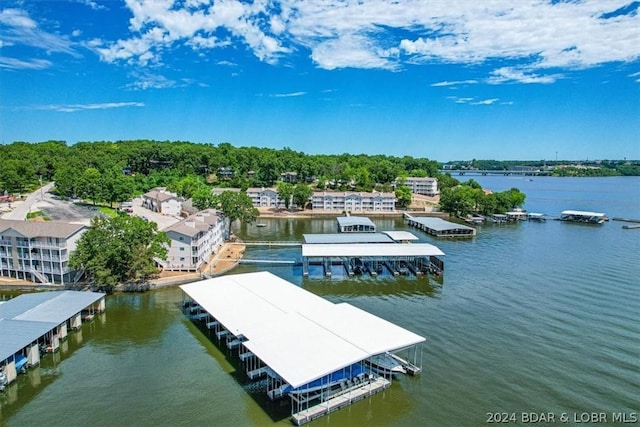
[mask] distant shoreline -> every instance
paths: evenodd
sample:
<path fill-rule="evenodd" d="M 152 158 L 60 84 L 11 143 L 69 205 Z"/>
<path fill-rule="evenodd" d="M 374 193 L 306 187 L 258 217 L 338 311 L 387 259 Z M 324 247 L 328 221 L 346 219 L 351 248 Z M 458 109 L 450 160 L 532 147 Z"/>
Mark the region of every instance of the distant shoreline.
<path fill-rule="evenodd" d="M 269 210 L 259 210 L 260 212 L 258 219 L 279 219 L 288 218 L 297 219 L 320 218 L 335 218 L 345 215 L 344 211 L 291 211 L 283 210 L 275 212 L 270 207 Z M 395 211 L 391 212 L 369 211 L 363 211 L 361 212 L 350 212 L 350 216 L 364 216 L 374 218 L 402 218 L 405 213 L 415 216 L 424 216 L 449 217 L 449 213 L 428 211 Z"/>

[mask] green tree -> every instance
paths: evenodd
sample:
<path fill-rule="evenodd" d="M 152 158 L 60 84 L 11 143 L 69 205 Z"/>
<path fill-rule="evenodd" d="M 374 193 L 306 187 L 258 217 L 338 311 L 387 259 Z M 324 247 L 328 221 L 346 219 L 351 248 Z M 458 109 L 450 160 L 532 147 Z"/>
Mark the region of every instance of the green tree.
<path fill-rule="evenodd" d="M 134 183 L 132 178 L 123 174 L 120 168 L 116 167 L 107 171 L 102 177 L 102 196 L 113 208 L 113 203 L 118 202 L 123 202 L 129 200 L 133 195 L 135 188 Z"/>
<path fill-rule="evenodd" d="M 100 172 L 94 168 L 87 168 L 80 177 L 77 188 L 80 197 L 84 199 L 91 199 L 94 205 L 102 196 L 102 191 L 101 187 L 102 183 L 102 177 Z"/>
<path fill-rule="evenodd" d="M 196 191 L 201 187 L 205 185 L 197 176 L 193 175 L 188 175 L 184 177 L 171 184 L 167 188 L 168 190 L 176 193 L 186 199 L 191 198 Z"/>
<path fill-rule="evenodd" d="M 157 223 L 145 221 L 138 217 L 122 214 L 115 217 L 96 217 L 92 220 L 91 227 L 80 237 L 76 250 L 71 253 L 69 264 L 74 268 L 84 269 L 95 284 L 101 287 L 105 286 L 109 287 L 122 283 L 140 283 L 157 274 L 154 258 L 166 259 L 167 245 L 171 242 L 164 232 L 157 232 Z"/>
<path fill-rule="evenodd" d="M 211 190 L 208 186 L 202 185 L 193 193 L 192 198 L 192 203 L 195 208 L 199 210 L 202 210 L 210 208 L 216 208 L 218 203 L 218 199 L 214 196 Z"/>
<path fill-rule="evenodd" d="M 225 191 L 218 196 L 219 208 L 220 210 L 228 219 L 230 223 L 239 220 L 250 224 L 256 220 L 259 214 L 258 209 L 254 207 L 251 199 L 245 192 L 239 192 Z"/>
<path fill-rule="evenodd" d="M 277 192 L 278 196 L 284 203 L 286 209 L 289 209 L 291 202 L 292 197 L 294 193 L 294 188 L 293 184 L 286 182 L 278 182 L 277 187 Z"/>
<path fill-rule="evenodd" d="M 411 203 L 412 199 L 412 194 L 411 190 L 408 186 L 400 185 L 396 187 L 395 193 L 397 201 L 396 204 L 400 207 L 404 208 L 408 207 Z"/>
<path fill-rule="evenodd" d="M 297 183 L 293 191 L 293 198 L 294 202 L 299 208 L 304 209 L 306 205 L 308 200 L 313 193 L 313 191 L 310 186 L 304 183 Z"/>
<path fill-rule="evenodd" d="M 465 216 L 475 210 L 476 208 L 478 197 L 478 193 L 483 191 L 466 185 L 460 185 L 453 188 L 448 188 L 443 191 L 442 190 L 440 202 L 442 210 L 456 216 Z"/>

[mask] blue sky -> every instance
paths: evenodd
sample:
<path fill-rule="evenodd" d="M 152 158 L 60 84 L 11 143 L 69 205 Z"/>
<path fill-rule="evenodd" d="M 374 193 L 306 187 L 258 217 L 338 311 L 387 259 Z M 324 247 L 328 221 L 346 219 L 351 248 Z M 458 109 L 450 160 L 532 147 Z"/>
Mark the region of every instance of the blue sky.
<path fill-rule="evenodd" d="M 640 159 L 640 2 L 625 0 L 488 1 L 366 0 L 255 0 L 251 2 L 231 0 L 42 0 L 38 1 L 2 0 L 0 7 L 0 142 L 62 140 L 67 142 L 136 139 L 175 140 L 240 146 L 285 147 L 308 153 L 352 153 L 409 155 L 443 161 L 463 159 Z"/>

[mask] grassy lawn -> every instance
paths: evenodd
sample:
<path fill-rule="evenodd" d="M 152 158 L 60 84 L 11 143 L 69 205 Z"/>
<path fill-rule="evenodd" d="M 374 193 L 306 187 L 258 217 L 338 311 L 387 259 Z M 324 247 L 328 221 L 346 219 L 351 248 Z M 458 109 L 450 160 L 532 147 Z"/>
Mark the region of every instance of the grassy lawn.
<path fill-rule="evenodd" d="M 116 217 L 117 215 L 117 210 L 114 208 L 109 207 L 105 206 L 97 206 L 99 211 L 110 217 Z"/>

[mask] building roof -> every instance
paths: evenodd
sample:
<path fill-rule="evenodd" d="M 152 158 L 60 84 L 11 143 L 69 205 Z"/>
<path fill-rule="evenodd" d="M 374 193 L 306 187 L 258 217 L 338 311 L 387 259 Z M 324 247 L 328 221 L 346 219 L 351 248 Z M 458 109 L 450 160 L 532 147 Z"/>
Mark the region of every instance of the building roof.
<path fill-rule="evenodd" d="M 341 227 L 357 225 L 369 226 L 375 228 L 375 223 L 367 217 L 357 216 L 344 216 L 342 217 L 337 217 L 337 221 L 339 226 Z"/>
<path fill-rule="evenodd" d="M 405 180 L 408 181 L 419 181 L 432 182 L 437 181 L 437 178 L 431 177 L 406 177 Z"/>
<path fill-rule="evenodd" d="M 304 234 L 303 239 L 304 243 L 311 244 L 341 244 L 362 243 L 360 244 L 369 243 L 393 243 L 393 239 L 389 235 L 382 233 L 323 233 L 321 234 Z"/>
<path fill-rule="evenodd" d="M 400 257 L 404 256 L 413 257 L 440 256 L 445 254 L 440 249 L 433 245 L 425 243 L 403 244 L 399 243 L 391 244 L 383 244 L 375 243 L 367 244 L 356 243 L 352 244 L 302 244 L 302 257 L 309 257 Z"/>
<path fill-rule="evenodd" d="M 27 345 L 92 304 L 104 297 L 103 293 L 74 291 L 55 291 L 41 293 L 23 294 L 0 305 L 0 361 L 5 360 Z"/>
<path fill-rule="evenodd" d="M 476 230 L 474 228 L 460 224 L 455 223 L 443 220 L 444 219 L 433 217 L 413 217 L 412 220 L 413 221 L 423 225 L 433 230 L 439 231 L 454 230 L 464 229 L 471 230 Z"/>
<path fill-rule="evenodd" d="M 201 232 L 204 232 L 216 224 L 221 220 L 216 210 L 214 209 L 205 209 L 194 214 L 178 222 L 167 227 L 163 231 L 168 232 L 172 231 L 187 236 L 192 237 Z"/>
<path fill-rule="evenodd" d="M 334 304 L 268 272 L 260 272 L 226 276 L 180 286 L 183 290 L 234 335 L 243 335 L 247 340 L 243 344 L 290 385 L 298 387 L 379 353 L 401 349 L 423 342 L 425 338 L 348 304 Z"/>
<path fill-rule="evenodd" d="M 346 197 L 350 196 L 373 197 L 383 197 L 396 198 L 395 193 L 389 192 L 354 192 L 326 191 L 322 191 L 318 192 L 314 192 L 312 197 Z"/>
<path fill-rule="evenodd" d="M 246 193 L 249 194 L 253 194 L 257 193 L 260 194 L 267 192 L 275 194 L 277 197 L 277 189 L 274 187 L 263 187 L 257 188 L 259 187 L 254 187 L 252 188 L 247 188 Z"/>
<path fill-rule="evenodd" d="M 67 238 L 87 228 L 86 225 L 54 221 L 47 221 L 43 222 L 16 220 L 4 219 L 0 219 L 0 233 L 6 232 L 7 230 L 12 229 L 25 237 L 31 238 L 40 237 L 46 237 Z"/>
<path fill-rule="evenodd" d="M 164 189 L 160 188 L 155 188 L 144 194 L 143 197 L 150 199 L 157 200 L 161 202 L 173 199 L 177 199 L 179 198 L 176 194 L 169 192 Z"/>

